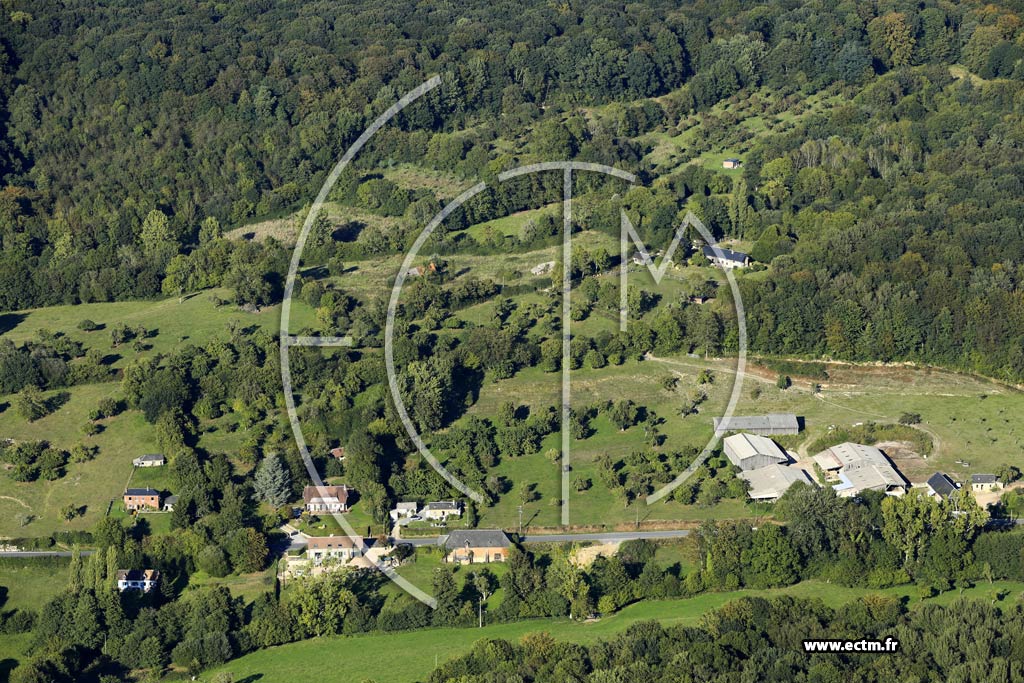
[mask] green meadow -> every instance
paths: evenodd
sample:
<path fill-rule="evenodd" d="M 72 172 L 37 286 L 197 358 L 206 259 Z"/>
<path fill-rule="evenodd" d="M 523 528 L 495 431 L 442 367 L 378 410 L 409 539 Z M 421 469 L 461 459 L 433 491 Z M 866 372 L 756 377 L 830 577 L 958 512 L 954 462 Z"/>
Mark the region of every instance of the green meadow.
<path fill-rule="evenodd" d="M 596 622 L 584 623 L 563 619 L 538 619 L 466 629 L 428 629 L 405 632 L 379 633 L 350 637 L 327 637 L 303 641 L 256 652 L 233 661 L 218 669 L 204 674 L 201 680 L 209 681 L 222 671 L 229 672 L 235 680 L 257 680 L 261 683 L 283 683 L 310 678 L 327 683 L 346 683 L 369 680 L 378 683 L 412 683 L 425 680 L 436 664 L 464 654 L 479 640 L 501 638 L 515 641 L 530 633 L 546 632 L 556 639 L 588 644 L 610 637 L 639 621 L 655 619 L 665 625 L 698 626 L 705 614 L 737 598 L 746 596 L 763 597 L 786 595 L 820 600 L 830 607 L 836 607 L 870 594 L 882 594 L 904 599 L 914 608 L 922 604 L 949 604 L 959 597 L 994 600 L 1002 596 L 1008 609 L 1019 603 L 1024 584 L 1013 582 L 976 585 L 960 594 L 955 591 L 922 601 L 915 586 L 903 586 L 880 591 L 836 586 L 815 581 L 809 581 L 781 589 L 709 593 L 686 599 L 639 602 Z M 323 667 L 328 658 L 343 666 Z"/>

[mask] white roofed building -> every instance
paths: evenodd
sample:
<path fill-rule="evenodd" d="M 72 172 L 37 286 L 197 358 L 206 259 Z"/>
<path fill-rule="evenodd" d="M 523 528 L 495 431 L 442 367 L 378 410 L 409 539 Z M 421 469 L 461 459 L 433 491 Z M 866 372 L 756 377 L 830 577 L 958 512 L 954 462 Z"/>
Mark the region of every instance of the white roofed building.
<path fill-rule="evenodd" d="M 846 442 L 830 448 L 814 456 L 814 462 L 827 472 L 834 472 L 839 482 L 832 487 L 842 497 L 852 497 L 867 489 L 881 491 L 889 495 L 904 495 L 908 483 L 880 450 L 872 446 Z"/>
<path fill-rule="evenodd" d="M 806 471 L 795 467 L 790 467 L 780 464 L 774 464 L 764 467 L 739 473 L 738 476 L 749 483 L 748 495 L 752 500 L 772 501 L 777 500 L 793 485 L 800 482 L 810 485 L 814 484 Z"/>
<path fill-rule="evenodd" d="M 753 470 L 775 464 L 783 465 L 789 462 L 789 458 L 783 450 L 770 439 L 759 435 L 742 433 L 727 437 L 723 442 L 723 449 L 730 462 L 734 465 L 745 471 Z"/>

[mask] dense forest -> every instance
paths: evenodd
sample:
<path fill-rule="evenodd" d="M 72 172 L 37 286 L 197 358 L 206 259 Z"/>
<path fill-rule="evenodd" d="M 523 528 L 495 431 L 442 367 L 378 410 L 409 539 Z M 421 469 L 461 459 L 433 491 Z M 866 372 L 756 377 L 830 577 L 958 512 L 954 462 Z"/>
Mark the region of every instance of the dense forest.
<path fill-rule="evenodd" d="M 339 205 L 387 219 L 388 229 L 317 222 L 305 255 L 296 296 L 315 311 L 316 333 L 351 333 L 355 349 L 294 349 L 290 360 L 308 440 L 325 475 L 344 476 L 378 525 L 394 500 L 442 498 L 452 493 L 414 451 L 384 390 L 383 307 L 331 281 L 351 262 L 402 253 L 448 196 L 381 178 L 381 170 L 404 162 L 473 182 L 525 162 L 569 158 L 613 164 L 636 173 L 644 183 L 618 195 L 582 180 L 575 228 L 617 235 L 623 209 L 649 244 L 665 244 L 687 210 L 694 210 L 717 236 L 752 243 L 753 273 L 740 277 L 752 349 L 765 355 L 935 363 L 1016 382 L 1024 381 L 1024 161 L 1024 31 L 1019 2 L 713 2 L 419 3 L 382 9 L 377 2 L 72 2 L 5 0 L 0 23 L 0 310 L 168 296 L 226 286 L 236 306 L 257 307 L 281 301 L 290 245 L 228 237 L 229 230 L 305 207 L 342 151 L 398 96 L 437 73 L 443 84 L 377 136 L 331 194 Z M 99 402 L 85 426 L 133 409 L 153 428 L 178 499 L 167 535 L 111 519 L 67 541 L 92 544 L 97 554 L 74 558 L 68 589 L 39 612 L 4 613 L 3 632 L 33 631 L 30 660 L 16 671 L 17 680 L 97 680 L 170 665 L 195 673 L 254 649 L 319 635 L 471 624 L 484 594 L 503 589 L 495 621 L 615 611 L 635 600 L 784 585 L 808 578 L 879 589 L 914 582 L 926 596 L 982 581 L 1023 580 L 1020 534 L 982 531 L 982 512 L 958 497 L 942 503 L 921 497 L 837 499 L 831 491 L 797 487 L 774 508 L 780 524 L 708 523 L 697 532 L 697 567 L 659 566 L 651 544 L 636 543 L 582 571 L 565 560 L 565 549 L 512 553 L 504 577 L 458 589 L 449 572 L 438 572 L 433 587 L 440 609 L 389 597 L 380 576 L 341 572 L 245 603 L 221 587 L 184 590 L 190 574 L 223 575 L 266 568 L 271 539 L 307 477 L 280 410 L 278 340 L 263 330 L 239 329 L 143 358 L 152 331 L 109 322 L 112 348 L 137 352 L 121 369 L 59 332 L 0 346 L 0 389 L 27 422 L 58 409 L 65 387 L 118 380 L 119 397 Z M 548 680 L 566 666 L 595 682 L 693 675 L 695 664 L 677 652 L 698 650 L 703 680 L 753 680 L 759 662 L 779 680 L 836 680 L 836 668 L 860 669 L 866 681 L 939 672 L 950 681 L 989 666 L 996 681 L 1018 678 L 1020 614 L 985 606 L 912 611 L 880 601 L 833 613 L 817 605 L 748 601 L 694 629 L 639 628 L 616 643 L 583 647 L 491 644 L 437 672 L 435 680 Z M 438 257 L 435 270 L 408 285 L 399 309 L 395 349 L 402 390 L 417 396 L 411 415 L 448 467 L 495 502 L 516 484 L 492 473 L 498 460 L 534 454 L 558 427 L 557 410 L 505 404 L 491 416 L 462 418 L 486 379 L 503 379 L 529 368 L 560 369 L 559 303 L 552 296 L 524 303 L 514 297 L 546 283 L 459 276 Z M 630 331 L 572 338 L 569 363 L 594 369 L 655 353 L 732 353 L 739 344 L 725 287 L 712 307 L 660 301 L 656 292 L 629 291 Z M 574 408 L 569 427 L 580 440 L 598 419 L 644 433 L 644 450 L 599 461 L 598 482 L 628 505 L 691 463 L 697 452 L 661 450 L 660 415 L 624 400 Z M 492 188 L 457 212 L 438 234 L 437 252 L 499 255 L 557 244 L 560 222 L 542 214 L 522 234 L 494 240 L 467 234 L 471 224 L 557 201 L 560 178 L 542 177 Z M 817 666 L 796 653 L 787 619 L 799 608 L 817 629 L 898 632 L 918 649 L 893 672 L 873 671 L 865 659 Z M 740 105 L 793 121 L 750 142 L 741 172 L 729 175 L 695 162 L 655 163 L 650 134 L 675 137 L 700 122 L 700 152 L 741 142 Z M 599 278 L 619 256 L 587 246 L 551 274 L 571 269 L 575 319 L 617 312 L 615 284 Z M 28 440 L 0 448 L 0 456 L 15 481 L 57 480 L 92 451 Z M 713 457 L 674 499 L 686 505 L 746 496 L 726 463 Z M 157 566 L 166 577 L 159 595 L 119 601 L 110 585 L 118 566 Z M 228 410 L 241 416 L 242 446 L 230 455 L 199 448 L 199 429 Z M 489 300 L 497 305 L 490 321 L 465 325 L 452 312 Z M 968 621 L 982 635 L 976 647 L 961 644 L 955 631 Z M 345 464 L 321 456 L 338 444 L 346 447 Z"/>
<path fill-rule="evenodd" d="M 430 683 L 532 683 L 536 681 L 586 681 L 590 683 L 624 683 L 638 681 L 669 683 L 752 681 L 776 682 L 813 681 L 836 683 L 843 681 L 974 681 L 985 683 L 1024 681 L 1020 638 L 1024 633 L 1024 617 L 1019 608 L 1002 609 L 981 603 L 959 602 L 947 607 L 934 606 L 908 611 L 895 599 L 874 596 L 833 611 L 817 602 L 790 598 L 742 598 L 706 616 L 698 627 L 678 626 L 664 627 L 655 622 L 639 622 L 617 637 L 591 645 L 558 642 L 546 633 L 532 634 L 517 644 L 501 640 L 480 640 L 469 654 L 440 666 L 428 679 Z M 833 637 L 884 639 L 890 635 L 901 643 L 901 657 L 872 654 L 807 654 L 802 651 L 802 641 L 808 633 L 830 633 Z"/>
<path fill-rule="evenodd" d="M 443 85 L 386 130 L 359 159 L 363 170 L 408 160 L 474 178 L 532 159 L 571 157 L 615 163 L 654 184 L 623 199 L 645 237 L 657 240 L 691 207 L 720 235 L 754 240 L 756 259 L 773 264 L 768 279 L 744 285 L 753 347 L 766 353 L 932 362 L 1017 381 L 1024 377 L 1021 282 L 1021 87 L 1024 75 L 1021 21 L 1012 5 L 931 2 L 716 4 L 517 3 L 403 6 L 385 12 L 375 6 L 263 2 L 246 8 L 209 4 L 6 2 L 0 56 L 3 197 L 0 224 L 0 308 L 9 310 L 56 303 L 145 297 L 222 284 L 238 289 L 238 302 L 264 304 L 280 297 L 282 262 L 276 244 L 244 245 L 218 238 L 223 228 L 290 210 L 309 200 L 335 159 L 374 116 L 409 88 L 440 72 Z M 767 87 L 794 102 L 825 90 L 841 102 L 755 144 L 734 181 L 694 165 L 655 170 L 636 136 L 657 127 L 671 131 L 687 118 Z M 385 180 L 370 180 L 357 198 L 372 210 L 420 225 L 439 198 L 396 191 Z M 387 234 L 376 249 L 402 250 L 412 233 Z M 613 102 L 625 105 L 604 116 L 580 116 L 585 107 Z M 712 137 L 728 135 L 728 117 L 711 127 Z M 502 209 L 541 201 L 535 196 L 501 203 Z M 736 341 L 725 329 L 719 341 L 728 350 Z"/>

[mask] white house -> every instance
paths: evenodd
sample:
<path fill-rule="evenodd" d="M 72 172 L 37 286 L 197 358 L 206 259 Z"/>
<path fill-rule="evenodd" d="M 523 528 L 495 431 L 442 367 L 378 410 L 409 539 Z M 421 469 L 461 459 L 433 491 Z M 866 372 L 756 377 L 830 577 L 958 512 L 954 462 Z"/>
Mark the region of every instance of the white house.
<path fill-rule="evenodd" d="M 134 459 L 132 464 L 136 467 L 158 467 L 166 464 L 165 456 L 161 454 L 144 454 Z"/>
<path fill-rule="evenodd" d="M 350 490 L 346 485 L 330 486 L 324 486 L 305 486 L 303 493 L 303 497 L 306 511 L 312 514 L 323 513 L 331 513 L 348 512 L 348 499 Z"/>
<path fill-rule="evenodd" d="M 341 564 L 346 564 L 353 560 L 363 556 L 361 545 L 356 543 L 350 538 L 344 535 L 336 536 L 332 535 L 327 537 L 311 537 L 307 538 L 306 557 L 316 566 L 320 566 L 326 561 L 331 561 Z"/>
<path fill-rule="evenodd" d="M 998 490 L 1003 488 L 1003 483 L 997 478 L 995 474 L 975 474 L 971 476 L 971 482 L 972 490 L 977 491 L 989 491 Z"/>
<path fill-rule="evenodd" d="M 393 521 L 403 518 L 409 518 L 417 515 L 419 508 L 417 502 L 399 502 L 394 509 L 389 511 L 389 515 Z"/>
<path fill-rule="evenodd" d="M 156 587 L 159 581 L 160 575 L 159 570 L 149 569 L 144 570 L 118 570 L 116 575 L 117 587 L 119 592 L 124 592 L 130 590 L 140 591 L 147 593 Z"/>
<path fill-rule="evenodd" d="M 431 520 L 445 520 L 453 516 L 461 516 L 462 512 L 461 502 L 452 500 L 454 501 L 443 501 L 429 502 L 425 505 L 420 514 L 423 518 Z"/>
<path fill-rule="evenodd" d="M 702 253 L 714 266 L 727 270 L 749 266 L 751 260 L 748 254 L 716 246 L 703 246 Z"/>

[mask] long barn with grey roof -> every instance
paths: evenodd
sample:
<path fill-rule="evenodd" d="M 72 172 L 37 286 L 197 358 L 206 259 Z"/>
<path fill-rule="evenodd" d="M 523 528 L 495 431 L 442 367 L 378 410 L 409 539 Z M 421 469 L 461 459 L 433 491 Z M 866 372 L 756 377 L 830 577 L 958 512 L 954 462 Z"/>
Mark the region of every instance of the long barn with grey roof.
<path fill-rule="evenodd" d="M 798 434 L 800 430 L 799 418 L 795 414 L 787 413 L 775 413 L 758 416 L 732 416 L 727 418 L 715 417 L 714 422 L 715 435 L 720 436 L 729 432 L 745 432 L 762 436 L 785 435 Z"/>

